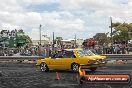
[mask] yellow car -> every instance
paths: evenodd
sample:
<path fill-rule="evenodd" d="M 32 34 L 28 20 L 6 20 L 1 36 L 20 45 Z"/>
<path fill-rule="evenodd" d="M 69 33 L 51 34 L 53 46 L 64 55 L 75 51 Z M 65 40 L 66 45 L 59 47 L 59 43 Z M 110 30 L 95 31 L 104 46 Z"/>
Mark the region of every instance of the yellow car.
<path fill-rule="evenodd" d="M 92 71 L 94 71 L 99 67 L 101 67 L 105 65 L 106 63 L 106 56 L 104 56 L 96 55 L 89 50 L 77 49 L 67 49 L 62 51 L 61 51 L 51 57 L 37 60 L 37 64 L 35 65 L 39 65 L 41 70 L 41 71 L 46 72 L 50 70 L 72 70 L 73 72 L 77 72 L 80 65 L 82 68 L 89 69 Z"/>

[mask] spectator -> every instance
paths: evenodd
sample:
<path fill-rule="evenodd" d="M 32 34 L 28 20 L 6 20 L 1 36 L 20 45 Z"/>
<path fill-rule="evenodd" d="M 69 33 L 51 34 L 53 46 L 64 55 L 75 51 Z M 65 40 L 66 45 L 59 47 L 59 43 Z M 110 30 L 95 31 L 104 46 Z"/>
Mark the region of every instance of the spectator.
<path fill-rule="evenodd" d="M 116 54 L 120 54 L 120 48 L 118 44 L 115 48 L 115 52 Z"/>

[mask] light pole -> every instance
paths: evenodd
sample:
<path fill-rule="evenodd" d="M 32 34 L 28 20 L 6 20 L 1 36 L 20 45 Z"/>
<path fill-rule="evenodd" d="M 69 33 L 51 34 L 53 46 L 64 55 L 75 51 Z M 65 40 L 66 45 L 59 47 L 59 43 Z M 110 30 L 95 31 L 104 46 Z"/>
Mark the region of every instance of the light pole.
<path fill-rule="evenodd" d="M 113 36 L 112 23 L 112 17 L 110 17 L 111 24 L 110 29 L 111 27 L 111 42 L 112 52 L 113 54 Z"/>
<path fill-rule="evenodd" d="M 40 24 L 39 28 L 40 36 L 40 46 L 41 44 L 41 29 L 42 25 Z"/>
<path fill-rule="evenodd" d="M 75 49 L 76 47 L 76 33 L 75 35 Z"/>
<path fill-rule="evenodd" d="M 54 52 L 54 31 L 53 34 L 53 42 L 52 49 Z"/>
<path fill-rule="evenodd" d="M 50 37 L 49 37 L 46 35 L 42 35 L 43 37 L 48 39 L 48 46 L 45 48 L 48 48 L 47 55 L 45 56 L 49 56 L 50 54 Z"/>

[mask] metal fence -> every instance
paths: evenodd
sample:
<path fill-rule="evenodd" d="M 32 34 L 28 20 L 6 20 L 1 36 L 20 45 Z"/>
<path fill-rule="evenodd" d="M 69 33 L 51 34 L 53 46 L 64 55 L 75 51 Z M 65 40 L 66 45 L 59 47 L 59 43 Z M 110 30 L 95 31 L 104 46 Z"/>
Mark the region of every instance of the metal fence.
<path fill-rule="evenodd" d="M 107 57 L 107 60 L 132 60 L 132 55 L 128 54 L 102 54 Z"/>
<path fill-rule="evenodd" d="M 46 57 L 40 56 L 0 56 L 0 60 L 35 60 L 44 58 Z"/>
<path fill-rule="evenodd" d="M 36 60 L 39 59 L 44 58 L 46 57 L 40 56 L 0 56 L 0 60 Z M 107 60 L 132 60 L 132 55 L 128 54 L 102 54 L 107 57 Z"/>

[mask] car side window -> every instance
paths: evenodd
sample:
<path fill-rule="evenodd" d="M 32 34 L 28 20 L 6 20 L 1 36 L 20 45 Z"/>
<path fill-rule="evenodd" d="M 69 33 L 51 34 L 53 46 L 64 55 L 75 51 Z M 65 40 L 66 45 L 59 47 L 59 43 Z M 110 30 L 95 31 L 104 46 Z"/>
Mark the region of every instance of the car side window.
<path fill-rule="evenodd" d="M 63 57 L 62 52 L 57 52 L 57 53 L 53 55 L 54 60 L 56 58 L 62 58 Z"/>
<path fill-rule="evenodd" d="M 73 51 L 65 51 L 63 54 L 63 58 L 76 58 L 76 56 L 75 56 Z"/>

